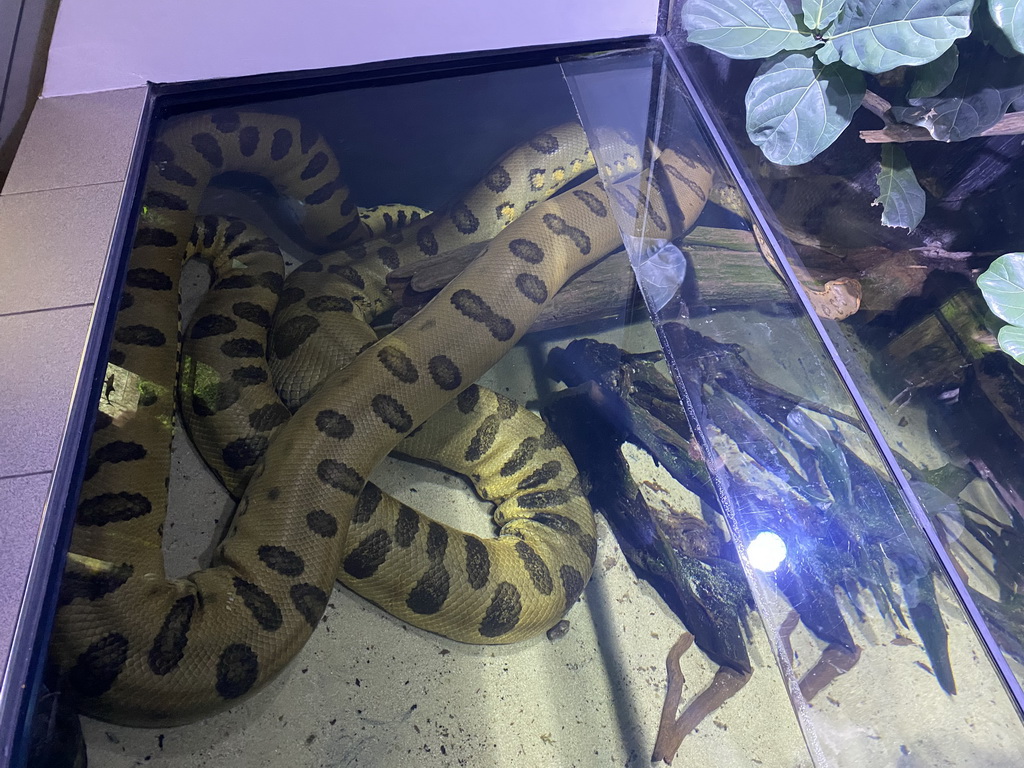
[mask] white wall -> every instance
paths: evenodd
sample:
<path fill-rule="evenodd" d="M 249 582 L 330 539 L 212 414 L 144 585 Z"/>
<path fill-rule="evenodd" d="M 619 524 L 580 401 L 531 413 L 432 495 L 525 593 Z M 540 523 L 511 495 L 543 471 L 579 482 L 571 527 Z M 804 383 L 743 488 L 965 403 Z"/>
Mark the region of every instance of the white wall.
<path fill-rule="evenodd" d="M 428 55 L 614 38 L 654 33 L 659 0 L 393 0 L 106 0 L 62 0 L 54 32 L 43 95 L 50 96 L 118 89 L 153 82 L 173 82 L 329 67 Z"/>

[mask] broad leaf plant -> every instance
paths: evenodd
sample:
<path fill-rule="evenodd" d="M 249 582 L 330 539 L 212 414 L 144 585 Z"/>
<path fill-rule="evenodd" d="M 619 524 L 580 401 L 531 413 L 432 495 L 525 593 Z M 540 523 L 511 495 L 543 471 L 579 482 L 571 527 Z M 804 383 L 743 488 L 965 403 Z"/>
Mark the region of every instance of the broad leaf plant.
<path fill-rule="evenodd" d="M 786 166 L 807 163 L 832 144 L 849 125 L 857 109 L 863 105 L 871 78 L 892 80 L 891 72 L 906 67 L 904 102 L 873 109 L 888 123 L 923 127 L 938 142 L 962 141 L 992 128 L 1009 112 L 1024 108 L 1024 0 L 684 0 L 682 22 L 689 40 L 735 59 L 764 59 L 746 94 L 746 131 L 770 161 Z M 883 224 L 913 230 L 924 216 L 925 196 L 903 150 L 896 143 L 883 144 L 878 180 Z"/>

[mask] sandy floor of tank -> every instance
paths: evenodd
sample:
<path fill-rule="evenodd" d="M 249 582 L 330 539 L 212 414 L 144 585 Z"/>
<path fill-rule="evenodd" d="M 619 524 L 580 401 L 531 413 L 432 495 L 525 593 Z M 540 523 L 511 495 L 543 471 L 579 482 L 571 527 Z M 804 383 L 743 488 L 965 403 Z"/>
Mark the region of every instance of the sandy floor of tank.
<path fill-rule="evenodd" d="M 338 586 L 317 632 L 281 676 L 248 702 L 198 723 L 171 729 L 130 729 L 83 718 L 91 765 L 97 768 L 132 766 L 362 767 L 451 766 L 497 767 L 648 766 L 666 688 L 665 657 L 684 628 L 648 584 L 637 579 L 607 526 L 599 519 L 599 548 L 594 575 L 579 603 L 570 611 L 571 631 L 554 643 L 543 637 L 512 646 L 469 647 L 411 628 Z M 1001 766 L 1024 750 L 1020 730 L 1006 727 L 1014 718 L 984 656 L 976 652 L 972 632 L 962 625 L 950 626 L 950 651 L 961 695 L 948 698 L 938 687 L 916 634 L 873 617 L 861 622 L 847 615 L 859 644 L 869 646 L 854 671 L 834 682 L 805 714 L 804 724 L 816 723 L 818 765 Z M 751 655 L 756 671 L 747 686 L 684 741 L 675 765 L 801 767 L 813 765 L 765 634 L 754 613 Z M 173 501 L 165 541 L 169 572 L 182 575 L 205 563 L 231 512 L 231 502 L 180 434 L 176 439 L 171 491 Z M 485 536 L 493 531 L 485 505 L 475 499 L 462 480 L 390 459 L 372 477 L 382 487 L 430 514 Z M 538 397 L 534 363 L 546 355 L 548 343 L 534 342 L 515 348 L 481 383 L 529 403 Z M 683 656 L 684 703 L 703 689 L 717 669 L 695 646 Z M 649 461 L 650 489 L 662 488 L 671 503 L 685 506 L 694 500 Z M 872 711 L 861 692 L 883 683 L 891 688 L 891 718 Z M 817 658 L 821 646 L 801 627 L 792 639 L 801 664 Z M 631 329 L 633 350 L 657 348 L 651 327 Z M 605 339 L 623 345 L 622 328 Z"/>

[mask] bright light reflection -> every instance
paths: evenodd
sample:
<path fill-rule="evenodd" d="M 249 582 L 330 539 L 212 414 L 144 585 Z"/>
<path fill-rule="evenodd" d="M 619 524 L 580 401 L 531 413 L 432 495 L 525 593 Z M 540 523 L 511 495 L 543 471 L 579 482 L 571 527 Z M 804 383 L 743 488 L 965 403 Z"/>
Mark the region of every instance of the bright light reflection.
<path fill-rule="evenodd" d="M 764 572 L 772 572 L 777 569 L 787 555 L 787 548 L 781 537 L 772 532 L 765 531 L 756 535 L 748 545 L 747 554 L 749 561 L 753 567 Z"/>

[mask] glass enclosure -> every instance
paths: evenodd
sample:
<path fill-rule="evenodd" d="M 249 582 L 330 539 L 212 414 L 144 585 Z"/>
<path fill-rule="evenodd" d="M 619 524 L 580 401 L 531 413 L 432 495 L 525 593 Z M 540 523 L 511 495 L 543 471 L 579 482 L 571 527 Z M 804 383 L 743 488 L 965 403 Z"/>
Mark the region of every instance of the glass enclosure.
<path fill-rule="evenodd" d="M 1008 426 L 990 410 L 984 434 L 964 427 L 976 417 L 936 392 L 1010 373 L 1011 363 L 971 357 L 947 335 L 949 302 L 964 300 L 962 283 L 911 324 L 870 301 L 868 286 L 797 251 L 749 181 L 726 103 L 689 91 L 692 76 L 710 93 L 719 85 L 709 57 L 676 39 L 598 54 L 553 56 L 541 63 L 387 79 L 280 98 L 185 108 L 180 100 L 158 107 L 118 306 L 72 538 L 26 765 L 72 765 L 85 748 L 93 765 L 640 766 L 655 762 L 735 766 L 1006 765 L 1024 751 L 1024 730 L 1000 665 L 1019 663 L 1013 610 L 1016 513 Z M 975 461 L 968 450 L 996 431 L 1000 448 Z M 926 336 L 942 359 L 913 362 Z M 831 276 L 821 289 L 804 274 Z M 1007 658 L 989 654 L 993 635 Z"/>

